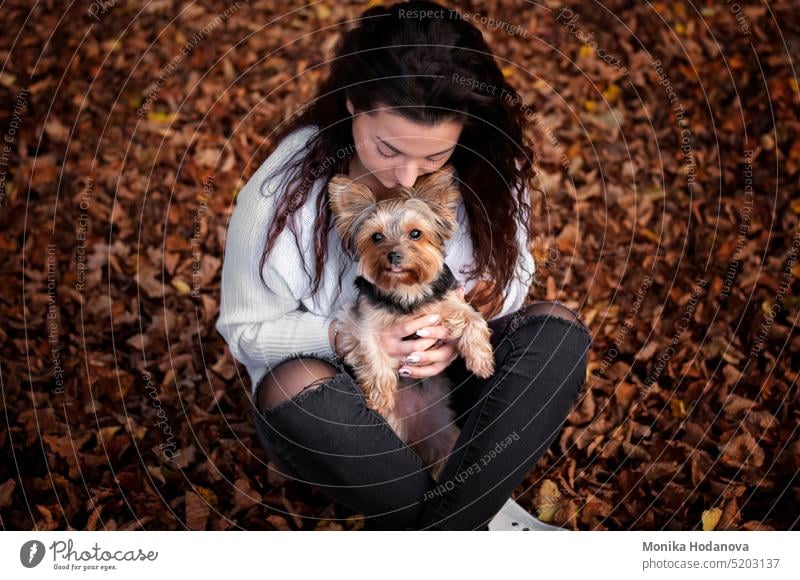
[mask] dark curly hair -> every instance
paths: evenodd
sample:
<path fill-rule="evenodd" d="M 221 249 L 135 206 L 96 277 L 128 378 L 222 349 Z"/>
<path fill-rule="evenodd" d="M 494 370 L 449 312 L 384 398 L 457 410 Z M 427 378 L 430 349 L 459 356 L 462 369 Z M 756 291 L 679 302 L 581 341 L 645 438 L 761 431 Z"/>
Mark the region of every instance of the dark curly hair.
<path fill-rule="evenodd" d="M 512 279 L 519 256 L 516 219 L 526 224 L 529 245 L 533 239 L 531 210 L 523 195 L 535 174 L 533 148 L 525 133 L 526 109 L 517 92 L 507 82 L 479 31 L 456 11 L 426 0 L 371 7 L 338 41 L 328 75 L 319 86 L 314 100 L 276 132 L 275 144 L 295 130 L 313 124 L 320 128 L 302 152 L 302 157 L 277 170 L 292 176 L 277 203 L 276 216 L 269 227 L 260 265 L 263 283 L 263 266 L 278 237 L 295 211 L 306 203 L 315 180 L 349 172 L 350 155 L 336 155 L 343 151 L 354 152 L 351 117 L 345 103 L 348 97 L 358 112 L 387 106 L 414 122 L 430 126 L 449 120 L 464 123 L 459 142 L 448 162 L 455 165 L 469 222 L 475 264 L 468 276 L 488 279 L 478 284 L 465 297 L 488 318 L 500 311 L 508 283 Z M 327 187 L 323 187 L 315 200 L 320 225 L 314 234 L 315 274 L 312 293 L 318 289 L 330 230 L 333 224 L 327 197 Z M 295 219 L 288 224 L 298 241 Z M 432 17 L 407 17 L 414 10 L 417 15 L 436 14 Z"/>

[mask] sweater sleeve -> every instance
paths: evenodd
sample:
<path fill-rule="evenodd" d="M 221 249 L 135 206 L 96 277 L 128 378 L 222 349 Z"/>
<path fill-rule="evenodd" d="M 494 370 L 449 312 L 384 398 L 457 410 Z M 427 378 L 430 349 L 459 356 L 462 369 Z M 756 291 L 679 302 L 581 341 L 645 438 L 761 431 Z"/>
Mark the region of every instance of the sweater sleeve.
<path fill-rule="evenodd" d="M 270 289 L 265 288 L 259 276 L 259 262 L 266 239 L 267 229 L 273 218 L 276 202 L 283 185 L 284 173 L 274 177 L 261 187 L 263 180 L 280 164 L 285 164 L 293 151 L 303 145 L 296 133 L 287 137 L 240 191 L 228 229 L 222 273 L 220 313 L 215 327 L 226 341 L 234 358 L 249 367 L 262 366 L 271 367 L 289 354 L 300 352 L 333 355 L 327 332 L 331 319 L 300 309 L 301 301 L 311 289 L 293 233 L 288 228 L 281 232 L 264 265 L 264 277 Z M 309 248 L 314 217 L 301 210 L 301 222 L 297 227 L 300 246 L 305 256 L 312 255 Z M 313 261 L 306 266 L 313 267 Z"/>
<path fill-rule="evenodd" d="M 527 239 L 526 224 L 518 222 L 517 226 L 517 240 L 520 251 L 515 273 L 510 282 L 503 306 L 500 312 L 494 316 L 492 320 L 509 314 L 521 308 L 527 297 L 532 282 L 535 269 L 535 263 Z M 530 204 L 530 193 L 527 185 L 524 192 L 526 202 Z"/>

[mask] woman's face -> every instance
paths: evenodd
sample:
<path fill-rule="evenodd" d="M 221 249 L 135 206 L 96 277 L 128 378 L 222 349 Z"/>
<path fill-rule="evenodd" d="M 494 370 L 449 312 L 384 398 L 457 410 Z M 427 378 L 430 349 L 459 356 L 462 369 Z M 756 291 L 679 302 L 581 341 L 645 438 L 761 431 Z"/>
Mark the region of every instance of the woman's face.
<path fill-rule="evenodd" d="M 365 173 L 369 174 L 385 188 L 390 189 L 399 185 L 411 187 L 419 176 L 435 171 L 446 164 L 458 142 L 463 123 L 455 121 L 446 121 L 433 126 L 422 125 L 409 120 L 390 108 L 377 108 L 373 111 L 354 115 L 352 121 L 353 137 L 359 161 Z M 355 110 L 349 99 L 346 105 L 352 116 Z M 373 180 L 367 177 L 368 182 Z"/>

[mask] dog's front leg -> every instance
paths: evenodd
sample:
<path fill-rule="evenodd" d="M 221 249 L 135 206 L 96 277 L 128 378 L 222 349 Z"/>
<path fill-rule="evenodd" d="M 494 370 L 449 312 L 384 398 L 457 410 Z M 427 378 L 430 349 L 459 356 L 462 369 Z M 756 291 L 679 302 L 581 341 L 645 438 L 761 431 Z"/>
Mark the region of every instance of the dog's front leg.
<path fill-rule="evenodd" d="M 397 376 L 391 373 L 379 372 L 367 379 L 368 401 L 369 406 L 386 418 L 394 411 L 396 401 L 397 381 Z M 384 367 L 381 371 L 386 371 Z"/>
<path fill-rule="evenodd" d="M 458 350 L 464 358 L 468 369 L 481 378 L 489 378 L 494 372 L 494 356 L 490 340 L 491 332 L 487 323 L 481 314 L 468 305 L 465 305 L 464 312 L 465 325 L 458 343 Z"/>
<path fill-rule="evenodd" d="M 386 355 L 375 341 L 364 339 L 355 350 L 348 354 L 346 360 L 354 370 L 360 386 L 366 397 L 368 406 L 381 414 L 385 417 L 394 410 L 398 380 L 396 372 L 397 361 Z"/>

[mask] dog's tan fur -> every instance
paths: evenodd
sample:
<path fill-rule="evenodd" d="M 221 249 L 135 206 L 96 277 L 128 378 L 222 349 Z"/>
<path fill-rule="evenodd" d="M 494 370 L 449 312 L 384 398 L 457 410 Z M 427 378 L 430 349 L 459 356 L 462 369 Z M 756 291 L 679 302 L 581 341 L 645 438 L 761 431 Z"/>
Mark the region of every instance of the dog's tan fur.
<path fill-rule="evenodd" d="M 342 312 L 340 338 L 346 362 L 351 366 L 371 408 L 382 414 L 400 438 L 415 449 L 437 480 L 459 434 L 449 403 L 450 383 L 443 374 L 423 379 L 410 379 L 397 376 L 401 362 L 383 352 L 378 339 L 380 330 L 388 326 L 426 314 L 439 314 L 442 324 L 457 341 L 457 351 L 464 357 L 467 368 L 479 377 L 486 378 L 494 373 L 494 361 L 488 325 L 479 312 L 462 300 L 455 290 L 449 290 L 440 301 L 425 304 L 408 315 L 395 313 L 361 298 Z M 421 177 L 412 188 L 396 188 L 397 197 L 378 201 L 370 189 L 342 174 L 334 176 L 329 182 L 328 189 L 335 226 L 347 248 L 358 256 L 358 274 L 406 307 L 431 293 L 431 285 L 443 271 L 445 243 L 456 231 L 456 210 L 460 192 L 453 179 L 453 166 L 447 165 L 441 171 Z M 393 272 L 387 257 L 390 251 L 402 254 L 402 267 Z M 415 229 L 423 233 L 419 239 L 412 239 L 408 233 Z M 372 239 L 376 231 L 385 237 L 381 240 Z"/>

